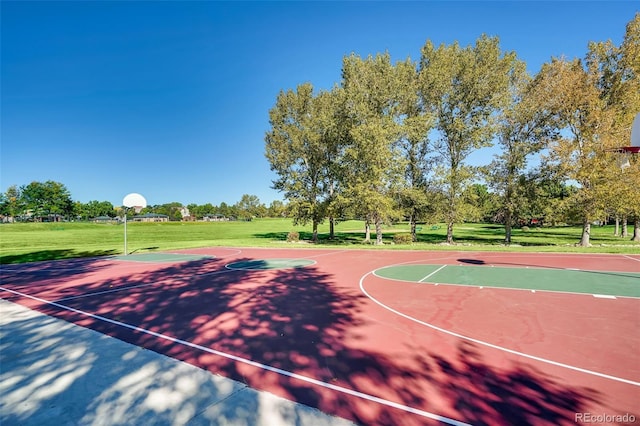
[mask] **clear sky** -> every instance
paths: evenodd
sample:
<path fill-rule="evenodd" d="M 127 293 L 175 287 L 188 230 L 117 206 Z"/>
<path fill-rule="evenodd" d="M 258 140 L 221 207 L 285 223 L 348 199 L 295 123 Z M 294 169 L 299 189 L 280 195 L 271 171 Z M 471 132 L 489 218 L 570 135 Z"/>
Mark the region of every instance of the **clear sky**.
<path fill-rule="evenodd" d="M 270 188 L 273 175 L 264 156 L 264 134 L 269 129 L 268 114 L 279 92 L 308 81 L 321 90 L 339 82 L 342 57 L 353 52 L 364 57 L 388 50 L 393 60 L 418 59 L 424 42 L 472 44 L 483 33 L 500 38 L 502 49 L 516 52 L 533 74 L 553 56 L 584 57 L 588 42 L 611 39 L 618 46 L 622 40 L 626 25 L 640 8 L 637 1 L 469 2 L 267 2 L 187 2 L 3 1 L 0 5 L 1 27 L 1 112 L 0 191 L 37 181 L 55 180 L 66 185 L 75 201 L 109 201 L 118 207 L 128 192 L 143 193 L 150 205 L 174 202 L 203 204 L 236 203 L 244 193 L 256 195 L 266 204 L 282 196 Z"/>

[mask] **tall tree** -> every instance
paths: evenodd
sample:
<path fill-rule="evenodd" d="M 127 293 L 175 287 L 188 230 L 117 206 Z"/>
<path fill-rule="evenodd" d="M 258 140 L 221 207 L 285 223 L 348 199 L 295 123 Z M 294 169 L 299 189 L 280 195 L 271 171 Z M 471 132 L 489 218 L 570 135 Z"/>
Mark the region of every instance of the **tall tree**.
<path fill-rule="evenodd" d="M 243 194 L 240 201 L 236 205 L 236 206 L 241 218 L 249 220 L 255 217 L 263 217 L 263 210 L 267 210 L 260 201 L 258 196 L 254 195 L 247 194 Z"/>
<path fill-rule="evenodd" d="M 475 45 L 461 48 L 457 42 L 450 46 L 442 45 L 436 48 L 429 40 L 421 50 L 420 73 L 420 91 L 424 104 L 428 106 L 435 116 L 438 136 L 434 146 L 442 165 L 441 171 L 443 186 L 447 195 L 447 243 L 453 243 L 453 231 L 454 223 L 459 220 L 459 207 L 462 192 L 475 175 L 476 170 L 465 163 L 465 159 L 475 150 L 490 146 L 496 130 L 497 120 L 496 112 L 509 101 L 509 85 L 517 63 L 515 53 L 503 53 L 500 48 L 498 39 L 482 36 L 476 41 Z"/>
<path fill-rule="evenodd" d="M 327 217 L 327 207 L 333 194 L 337 158 L 335 134 L 329 130 L 326 117 L 331 115 L 336 108 L 335 103 L 337 97 L 336 92 L 323 92 L 316 96 L 312 84 L 306 83 L 298 86 L 295 91 L 291 90 L 279 92 L 275 105 L 269 112 L 271 129 L 266 133 L 266 156 L 270 164 L 271 170 L 277 174 L 277 178 L 273 182 L 273 188 L 283 192 L 295 223 L 303 223 L 312 222 L 313 241 L 318 242 L 318 225 Z"/>
<path fill-rule="evenodd" d="M 15 185 L 11 185 L 4 194 L 2 205 L 2 214 L 9 216 L 14 218 L 24 212 L 24 201 L 22 197 L 21 189 Z"/>
<path fill-rule="evenodd" d="M 432 162 L 430 158 L 430 147 L 428 135 L 434 124 L 433 116 L 429 110 L 424 107 L 418 93 L 418 76 L 416 67 L 408 61 L 397 65 L 400 79 L 403 83 L 400 88 L 401 137 L 399 145 L 406 167 L 404 174 L 404 182 L 398 194 L 399 203 L 410 223 L 410 231 L 413 241 L 417 241 L 416 229 L 418 220 L 422 220 L 432 215 L 436 208 L 436 204 L 428 193 L 428 176 Z"/>
<path fill-rule="evenodd" d="M 602 98 L 597 86 L 598 73 L 592 68 L 585 68 L 580 60 L 553 59 L 550 63 L 544 64 L 539 74 L 539 84 L 545 88 L 545 102 L 543 107 L 556 114 L 558 126 L 563 135 L 549 145 L 549 154 L 545 160 L 555 163 L 565 178 L 578 182 L 579 188 L 573 198 L 575 206 L 580 212 L 583 229 L 579 246 L 590 246 L 591 222 L 603 214 L 604 208 L 599 186 L 603 184 L 603 175 L 607 167 L 605 149 L 613 143 L 614 131 L 614 114 Z"/>
<path fill-rule="evenodd" d="M 382 224 L 398 214 L 393 195 L 398 189 L 404 169 L 403 159 L 397 144 L 402 134 L 399 122 L 402 114 L 400 93 L 404 82 L 402 77 L 404 68 L 413 66 L 409 60 L 394 66 L 388 54 L 381 54 L 363 59 L 353 54 L 343 59 L 342 83 L 346 96 L 346 107 L 349 125 L 349 139 L 344 151 L 344 162 L 346 166 L 343 171 L 344 192 L 350 200 L 356 213 L 364 218 L 367 224 L 374 224 L 376 232 L 376 244 L 382 244 Z"/>
<path fill-rule="evenodd" d="M 70 193 L 66 187 L 61 183 L 49 180 L 45 182 L 33 182 L 21 188 L 22 198 L 27 209 L 30 209 L 38 220 L 42 220 L 45 216 L 53 214 L 65 216 L 71 214 L 73 210 L 73 203 Z"/>
<path fill-rule="evenodd" d="M 629 144 L 631 128 L 635 116 L 640 110 L 640 13 L 636 13 L 633 19 L 627 24 L 624 39 L 620 46 L 616 46 L 610 41 L 590 43 L 586 60 L 587 68 L 597 76 L 596 85 L 605 104 L 604 108 L 611 111 L 613 122 L 610 141 L 613 145 L 608 148 L 614 148 Z M 607 204 L 617 217 L 622 216 L 624 220 L 631 218 L 634 222 L 634 239 L 640 241 L 639 233 L 640 221 L 639 177 L 636 169 L 637 163 L 626 158 L 622 152 L 610 155 L 609 168 L 605 172 L 601 195 L 607 199 Z"/>
<path fill-rule="evenodd" d="M 524 210 L 524 192 L 526 188 L 522 183 L 528 164 L 528 158 L 533 154 L 539 152 L 545 143 L 557 136 L 553 129 L 553 114 L 539 107 L 541 93 L 538 89 L 536 84 L 526 72 L 524 62 L 519 62 L 514 65 L 514 70 L 510 84 L 510 100 L 500 113 L 497 140 L 501 149 L 487 169 L 487 180 L 489 184 L 499 195 L 501 199 L 501 215 L 505 228 L 505 245 L 511 245 L 512 229 L 518 218 L 518 212 Z"/>
<path fill-rule="evenodd" d="M 286 212 L 286 207 L 284 203 L 280 200 L 273 200 L 267 209 L 267 213 L 268 217 L 275 218 L 280 218 L 285 216 Z"/>

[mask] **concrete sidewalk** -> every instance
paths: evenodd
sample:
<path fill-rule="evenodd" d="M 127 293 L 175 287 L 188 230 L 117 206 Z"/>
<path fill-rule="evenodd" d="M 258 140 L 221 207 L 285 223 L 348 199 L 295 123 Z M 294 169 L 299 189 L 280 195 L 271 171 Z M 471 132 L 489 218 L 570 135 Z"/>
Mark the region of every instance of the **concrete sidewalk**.
<path fill-rule="evenodd" d="M 2 426 L 19 425 L 23 426 L 102 425 L 303 425 L 354 425 L 344 419 L 329 416 L 315 409 L 267 393 L 254 390 L 241 383 L 215 375 L 190 365 L 23 307 L 0 299 L 0 422 Z"/>

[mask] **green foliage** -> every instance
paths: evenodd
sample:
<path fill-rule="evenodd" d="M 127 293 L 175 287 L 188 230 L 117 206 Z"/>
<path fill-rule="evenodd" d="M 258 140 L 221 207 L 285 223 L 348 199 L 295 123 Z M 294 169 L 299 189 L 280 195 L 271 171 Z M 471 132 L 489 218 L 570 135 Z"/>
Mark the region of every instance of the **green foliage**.
<path fill-rule="evenodd" d="M 403 245 L 411 244 L 413 243 L 413 239 L 411 234 L 399 233 L 400 234 L 395 234 L 393 238 L 393 242 L 396 244 L 405 244 Z"/>
<path fill-rule="evenodd" d="M 409 82 L 408 78 L 415 74 L 415 66 L 409 61 L 392 64 L 388 54 L 363 59 L 353 54 L 343 59 L 342 82 L 348 103 L 346 111 L 349 123 L 349 138 L 344 150 L 343 162 L 346 166 L 343 176 L 344 191 L 357 215 L 363 217 L 375 225 L 377 245 L 382 243 L 381 224 L 398 215 L 398 207 L 392 198 L 401 186 L 402 178 L 406 170 L 405 161 L 397 144 L 404 134 L 401 122 L 405 112 L 403 95 Z"/>
<path fill-rule="evenodd" d="M 98 217 L 103 216 L 115 217 L 116 213 L 113 206 L 111 202 L 103 201 L 102 202 L 95 200 L 93 200 L 85 204 L 80 203 L 76 203 L 75 214 L 81 218 L 86 220 Z"/>
<path fill-rule="evenodd" d="M 25 209 L 31 213 L 36 220 L 42 220 L 50 215 L 61 215 L 67 217 L 72 214 L 74 205 L 69 192 L 67 188 L 61 183 L 49 180 L 43 183 L 34 181 L 20 189 L 22 203 Z"/>
<path fill-rule="evenodd" d="M 464 160 L 475 150 L 492 145 L 491 141 L 497 130 L 497 112 L 510 102 L 510 84 L 513 76 L 521 67 L 514 53 L 503 53 L 500 48 L 498 39 L 482 36 L 477 40 L 475 45 L 464 48 L 460 47 L 457 42 L 449 46 L 442 45 L 436 48 L 429 40 L 422 49 L 419 73 L 420 88 L 424 103 L 432 112 L 436 120 L 436 127 L 441 136 L 433 144 L 441 159 L 440 179 L 447 197 L 447 218 L 448 224 L 447 243 L 453 243 L 453 223 L 460 220 L 461 195 L 469 181 L 475 176 L 475 170 L 464 164 Z"/>
<path fill-rule="evenodd" d="M 277 174 L 277 178 L 273 183 L 273 188 L 283 192 L 290 205 L 290 213 L 296 223 L 312 222 L 314 229 L 325 219 L 339 189 L 338 183 L 341 166 L 338 155 L 339 143 L 341 136 L 341 121 L 338 117 L 340 109 L 341 93 L 338 89 L 328 92 L 314 93 L 312 85 L 307 83 L 298 86 L 296 90 L 281 91 L 276 100 L 276 104 L 269 112 L 271 129 L 266 133 L 266 156 L 270 164 L 271 170 Z"/>
<path fill-rule="evenodd" d="M 235 206 L 237 213 L 239 219 L 249 220 L 255 217 L 264 217 L 266 214 L 266 207 L 260 202 L 259 198 L 255 195 L 244 194 L 239 202 Z"/>

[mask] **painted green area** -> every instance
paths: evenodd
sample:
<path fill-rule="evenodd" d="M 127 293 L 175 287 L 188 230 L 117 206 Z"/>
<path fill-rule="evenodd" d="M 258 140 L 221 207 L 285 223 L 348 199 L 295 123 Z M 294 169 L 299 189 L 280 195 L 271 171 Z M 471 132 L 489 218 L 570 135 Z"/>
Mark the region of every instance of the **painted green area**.
<path fill-rule="evenodd" d="M 386 278 L 417 282 L 428 276 L 427 282 L 433 283 L 493 287 L 548 291 L 568 292 L 592 294 L 633 297 L 640 297 L 640 273 L 572 270 L 560 269 L 477 266 L 441 265 L 403 265 L 384 268 L 376 271 L 376 275 Z M 419 271 L 424 273 L 420 279 Z"/>
<path fill-rule="evenodd" d="M 229 264 L 227 267 L 231 269 L 250 270 L 261 270 L 278 269 L 299 268 L 310 265 L 315 263 L 315 261 L 307 259 L 292 259 L 283 258 L 279 259 L 262 259 L 247 261 L 242 261 Z"/>
<path fill-rule="evenodd" d="M 113 256 L 114 259 L 121 260 L 139 262 L 159 263 L 168 262 L 184 262 L 215 258 L 212 256 L 184 254 L 160 253 L 141 253 L 135 254 L 117 256 Z"/>
<path fill-rule="evenodd" d="M 411 265 L 404 265 L 387 267 L 377 270 L 375 274 L 382 277 L 387 278 L 406 281 L 417 282 L 421 281 L 442 267 L 442 265 L 418 264 L 413 264 Z"/>

